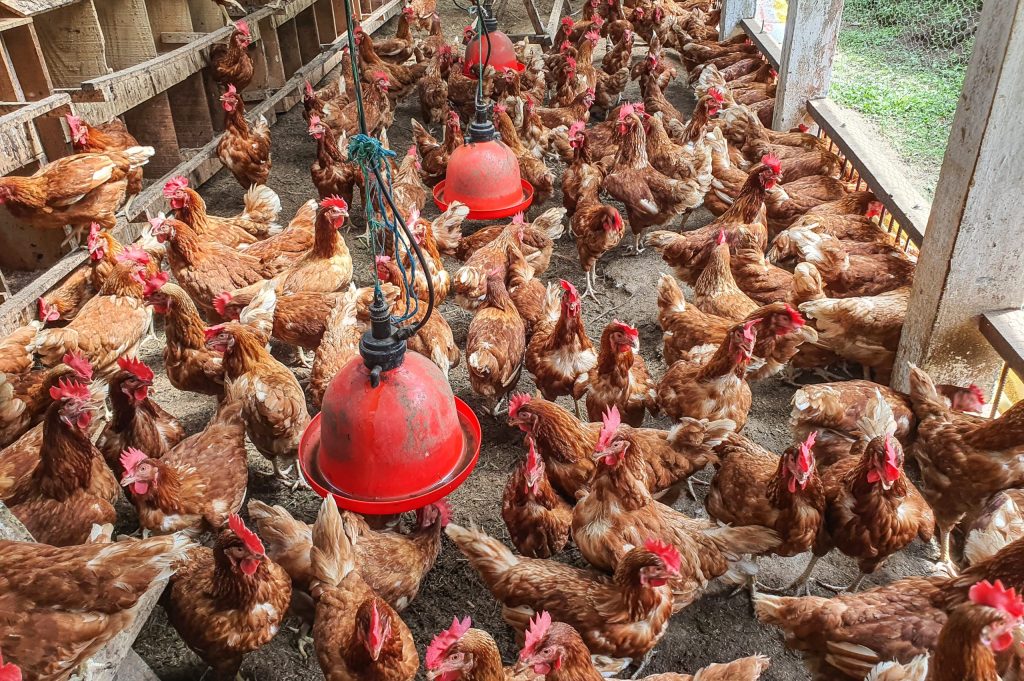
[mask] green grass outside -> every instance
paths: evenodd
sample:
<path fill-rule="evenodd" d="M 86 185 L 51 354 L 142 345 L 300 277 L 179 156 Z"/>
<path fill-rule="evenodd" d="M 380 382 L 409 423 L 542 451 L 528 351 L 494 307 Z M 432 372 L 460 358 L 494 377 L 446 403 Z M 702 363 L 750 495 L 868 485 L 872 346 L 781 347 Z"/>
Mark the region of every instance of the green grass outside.
<path fill-rule="evenodd" d="M 847 0 L 832 81 L 831 97 L 840 104 L 860 113 L 876 125 L 903 159 L 921 178 L 921 191 L 930 197 L 933 193 L 966 71 L 966 54 L 970 53 L 970 42 L 951 38 L 955 23 L 950 14 L 964 11 L 963 0 L 890 0 L 883 6 L 874 0 Z"/>

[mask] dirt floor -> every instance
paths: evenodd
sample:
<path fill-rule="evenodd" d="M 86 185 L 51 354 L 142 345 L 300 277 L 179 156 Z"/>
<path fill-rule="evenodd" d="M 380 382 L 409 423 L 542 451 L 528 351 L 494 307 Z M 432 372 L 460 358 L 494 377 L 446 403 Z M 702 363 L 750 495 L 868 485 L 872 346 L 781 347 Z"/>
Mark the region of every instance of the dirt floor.
<path fill-rule="evenodd" d="M 646 672 L 692 672 L 709 663 L 756 653 L 766 654 L 774 661 L 765 678 L 779 681 L 794 681 L 807 678 L 798 657 L 784 650 L 778 633 L 757 623 L 746 591 L 730 598 L 729 589 L 716 585 L 703 599 L 675 617 Z M 435 633 L 448 626 L 454 616 L 471 615 L 475 626 L 489 631 L 498 642 L 507 663 L 513 660 L 517 652 L 511 630 L 501 621 L 499 604 L 490 596 L 456 548 L 446 539 L 441 555 L 416 600 L 403 615 L 422 652 Z M 661 354 L 661 332 L 656 322 L 656 281 L 665 265 L 652 249 L 637 257 L 627 253 L 627 240 L 598 264 L 602 285 L 602 304 L 585 301 L 584 314 L 589 335 L 596 340 L 613 317 L 639 325 L 642 353 L 654 377 L 660 377 L 667 368 Z M 450 497 L 455 522 L 475 522 L 492 535 L 508 538 L 500 515 L 501 493 L 510 472 L 524 454 L 520 433 L 499 420 L 481 416 L 484 436 L 479 464 L 467 482 Z M 315 149 L 297 108 L 280 118 L 273 130 L 273 170 L 268 184 L 279 193 L 284 207 L 282 222 L 289 219 L 299 205 L 316 195 L 308 176 Z M 184 645 L 157 608 L 134 647 L 164 681 L 182 681 L 201 678 L 206 668 Z M 317 680 L 323 677 L 315 659 L 302 659 L 297 650 L 294 618 L 270 644 L 247 657 L 242 670 L 248 678 L 266 681 Z M 753 385 L 753 405 L 745 435 L 778 453 L 789 444 L 788 417 L 792 388 L 775 378 Z M 145 347 L 143 358 L 157 370 L 156 399 L 184 422 L 190 434 L 202 428 L 213 412 L 214 400 L 174 390 L 160 369 L 160 346 L 156 342 Z M 266 460 L 251 450 L 249 497 L 284 505 L 295 515 L 312 522 L 320 501 L 310 490 L 291 492 L 269 477 L 270 467 Z M 873 584 L 927 571 L 935 548 L 916 543 L 906 552 L 897 556 L 868 581 Z M 201 189 L 213 214 L 233 214 L 240 208 L 242 191 L 230 175 L 223 171 Z M 558 241 L 554 257 L 544 280 L 568 279 L 582 289 L 585 280 L 570 236 Z M 763 581 L 771 585 L 786 585 L 805 567 L 806 556 L 789 559 L 765 559 L 761 563 Z M 410 117 L 418 114 L 418 104 L 410 98 L 400 108 L 388 137 L 400 156 L 410 143 Z M 829 583 L 847 583 L 857 574 L 853 562 L 836 554 L 821 563 L 815 576 Z M 371 282 L 370 257 L 363 242 L 354 238 L 363 231 L 359 218 L 347 240 L 354 257 L 357 284 L 365 285 Z M 452 327 L 457 341 L 463 348 L 471 315 L 448 301 L 440 310 Z M 477 409 L 480 400 L 469 390 L 464 361 L 452 372 L 451 383 L 456 394 Z M 681 83 L 670 86 L 668 94 L 682 111 L 693 108 L 692 93 Z M 453 8 L 442 8 L 448 32 L 459 33 L 466 20 Z M 693 515 L 704 515 L 703 506 L 685 498 L 676 507 Z M 690 221 L 691 228 L 707 223 L 711 216 L 701 209 Z M 531 377 L 524 371 L 519 390 L 533 392 Z M 558 193 L 547 206 L 533 207 L 531 216 L 562 202 Z M 648 426 L 669 427 L 666 419 L 648 419 Z M 581 564 L 578 553 L 571 550 L 562 559 Z M 121 530 L 132 531 L 130 512 Z M 437 215 L 435 207 L 427 205 L 426 216 Z M 518 22 L 508 32 L 527 29 Z M 637 96 L 635 83 L 626 95 Z M 459 265 L 454 261 L 447 263 L 451 272 Z M 393 30 L 389 25 L 381 34 L 390 35 Z M 480 226 L 467 223 L 466 232 Z M 302 379 L 306 372 L 300 368 L 295 371 Z M 816 586 L 813 592 L 829 595 Z"/>

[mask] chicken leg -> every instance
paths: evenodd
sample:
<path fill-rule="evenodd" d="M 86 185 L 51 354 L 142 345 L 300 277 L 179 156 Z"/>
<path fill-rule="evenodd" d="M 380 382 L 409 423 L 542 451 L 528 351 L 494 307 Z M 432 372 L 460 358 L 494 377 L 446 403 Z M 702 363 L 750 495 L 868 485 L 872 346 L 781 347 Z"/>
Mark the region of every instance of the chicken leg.
<path fill-rule="evenodd" d="M 795 591 L 795 595 L 801 595 L 802 591 L 805 595 L 809 595 L 809 580 L 814 571 L 816 565 L 822 557 L 817 555 L 812 555 L 803 573 L 792 583 L 783 590 L 788 591 Z"/>
<path fill-rule="evenodd" d="M 583 294 L 583 298 L 590 297 L 596 302 L 599 302 L 597 295 L 596 270 L 596 265 L 585 273 L 586 288 Z"/>

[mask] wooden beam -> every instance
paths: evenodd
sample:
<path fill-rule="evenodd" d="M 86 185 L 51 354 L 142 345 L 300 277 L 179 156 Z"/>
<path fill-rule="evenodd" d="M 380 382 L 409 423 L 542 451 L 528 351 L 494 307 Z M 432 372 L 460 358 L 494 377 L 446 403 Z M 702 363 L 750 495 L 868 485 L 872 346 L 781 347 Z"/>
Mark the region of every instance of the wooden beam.
<path fill-rule="evenodd" d="M 168 31 L 159 33 L 159 44 L 166 46 L 177 46 L 189 44 L 198 40 L 205 38 L 208 34 L 199 32 L 183 31 L 178 32 L 172 31 Z"/>
<path fill-rule="evenodd" d="M 315 0 L 313 5 L 316 16 L 316 24 L 318 32 L 318 39 L 321 44 L 329 44 L 335 39 L 340 32 L 336 28 L 334 13 L 331 0 Z"/>
<path fill-rule="evenodd" d="M 777 71 L 780 67 L 782 56 L 782 49 L 771 34 L 764 31 L 762 26 L 752 19 L 745 18 L 740 21 L 740 26 L 759 50 Z"/>
<path fill-rule="evenodd" d="M 774 111 L 773 127 L 777 130 L 789 130 L 803 122 L 806 114 L 805 105 L 808 100 L 827 96 L 830 84 L 832 67 L 843 11 L 844 0 L 790 0 L 788 10 L 781 62 L 778 68 L 779 78 Z"/>
<path fill-rule="evenodd" d="M 894 386 L 906 389 L 908 361 L 922 367 L 940 382 L 966 385 L 974 381 L 987 391 L 994 383 L 1003 361 L 978 330 L 978 317 L 988 311 L 1020 307 L 1024 301 L 1024 279 L 1019 268 L 1024 254 L 1024 240 L 1020 236 L 1020 188 L 1024 186 L 1024 167 L 1016 161 L 1024 155 L 1024 136 L 1017 133 L 1020 123 L 1019 102 L 1024 100 L 1024 0 L 985 3 L 981 14 L 974 51 L 968 68 L 940 174 L 925 241 L 921 250 L 894 373 Z"/>
<path fill-rule="evenodd" d="M 215 31 L 225 26 L 225 21 L 219 6 L 211 0 L 188 0 L 189 9 L 193 24 L 191 30 L 207 33 Z"/>
<path fill-rule="evenodd" d="M 979 325 L 980 332 L 1014 373 L 1020 376 L 1024 376 L 1024 311 L 1016 309 L 982 313 Z"/>
<path fill-rule="evenodd" d="M 155 154 L 143 168 L 144 177 L 158 178 L 171 170 L 181 162 L 179 147 L 168 91 L 160 93 L 124 113 L 125 125 L 141 144 L 154 147 Z"/>
<path fill-rule="evenodd" d="M 32 23 L 32 19 L 27 17 L 20 17 L 18 18 L 6 18 L 0 19 L 0 32 L 6 31 L 10 29 L 25 25 L 28 25 Z"/>
<path fill-rule="evenodd" d="M 932 205 L 908 178 L 909 172 L 898 159 L 894 158 L 891 149 L 877 142 L 877 135 L 857 114 L 839 106 L 828 98 L 810 100 L 807 105 L 808 113 L 857 169 L 868 187 L 885 206 L 919 248 L 922 243 Z"/>
<path fill-rule="evenodd" d="M 70 113 L 70 97 L 62 92 L 38 101 L 26 103 L 0 103 L 0 132 L 0 174 L 7 174 L 39 159 L 41 151 L 29 129 L 33 121 L 50 113 Z"/>
<path fill-rule="evenodd" d="M 539 13 L 534 1 L 535 0 L 524 0 L 525 5 L 527 12 L 529 18 L 536 34 L 541 35 L 546 35 L 546 28 L 541 21 Z"/>
<path fill-rule="evenodd" d="M 294 20 L 299 43 L 299 48 L 302 64 L 310 63 L 321 51 L 320 40 L 318 35 L 317 22 L 314 8 L 311 6 L 299 13 Z"/>
<path fill-rule="evenodd" d="M 722 0 L 719 28 L 720 39 L 724 40 L 732 37 L 741 27 L 741 21 L 755 16 L 757 0 Z"/>

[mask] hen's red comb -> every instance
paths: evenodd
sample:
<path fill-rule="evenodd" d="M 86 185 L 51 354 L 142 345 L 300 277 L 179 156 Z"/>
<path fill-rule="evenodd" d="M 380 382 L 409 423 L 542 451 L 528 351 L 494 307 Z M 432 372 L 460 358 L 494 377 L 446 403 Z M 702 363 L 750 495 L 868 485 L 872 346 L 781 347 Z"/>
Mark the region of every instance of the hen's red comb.
<path fill-rule="evenodd" d="M 164 284 L 166 284 L 169 278 L 169 272 L 162 271 L 155 274 L 147 280 L 144 286 L 144 296 L 151 296 L 162 288 Z"/>
<path fill-rule="evenodd" d="M 233 83 L 229 83 L 227 89 L 226 96 L 230 96 L 237 97 L 237 88 Z"/>
<path fill-rule="evenodd" d="M 534 653 L 537 647 L 543 640 L 552 623 L 551 615 L 547 611 L 543 611 L 535 616 L 530 622 L 529 627 L 525 634 L 524 646 L 520 654 L 520 660 L 524 659 Z"/>
<path fill-rule="evenodd" d="M 74 351 L 66 353 L 61 360 L 65 365 L 72 369 L 78 377 L 86 381 L 91 381 L 93 376 L 93 368 L 90 362 L 81 351 Z"/>
<path fill-rule="evenodd" d="M 720 246 L 726 243 L 726 233 L 724 229 L 720 229 L 716 236 L 716 245 Z"/>
<path fill-rule="evenodd" d="M 984 393 L 977 384 L 972 384 L 968 386 L 968 390 L 977 400 L 981 405 L 986 405 L 986 397 Z"/>
<path fill-rule="evenodd" d="M 602 425 L 596 447 L 598 452 L 607 448 L 612 442 L 617 431 L 621 424 L 621 417 L 616 405 L 612 405 L 604 413 L 602 417 Z"/>
<path fill-rule="evenodd" d="M 149 265 L 151 260 L 149 254 L 139 246 L 134 244 L 127 247 L 120 253 L 116 257 L 116 261 L 121 264 L 130 263 L 145 266 Z"/>
<path fill-rule="evenodd" d="M 305 94 L 310 97 L 314 96 L 314 90 L 311 83 L 309 81 L 305 81 Z"/>
<path fill-rule="evenodd" d="M 129 447 L 123 451 L 120 457 L 120 462 L 124 470 L 126 475 L 133 475 L 141 462 L 149 458 L 146 454 L 137 448 Z"/>
<path fill-rule="evenodd" d="M 772 170 L 776 174 L 781 174 L 781 160 L 773 154 L 767 154 L 762 157 L 761 162 Z"/>
<path fill-rule="evenodd" d="M 681 567 L 681 555 L 676 547 L 659 539 L 651 538 L 645 541 L 644 548 L 659 557 L 667 570 L 673 574 L 678 574 Z"/>
<path fill-rule="evenodd" d="M 336 208 L 348 211 L 348 205 L 344 198 L 334 195 L 322 200 L 320 204 L 320 208 Z"/>
<path fill-rule="evenodd" d="M 617 326 L 619 331 L 623 333 L 630 338 L 635 340 L 639 338 L 639 332 L 637 328 L 618 320 L 613 320 L 613 324 Z"/>
<path fill-rule="evenodd" d="M 571 302 L 575 302 L 579 300 L 578 292 L 575 286 L 569 281 L 562 279 L 560 282 L 561 287 L 568 297 Z"/>
<path fill-rule="evenodd" d="M 168 181 L 164 186 L 163 193 L 166 198 L 171 198 L 179 191 L 189 186 L 188 179 L 183 176 L 177 176 Z"/>
<path fill-rule="evenodd" d="M 222 317 L 228 317 L 227 307 L 231 302 L 233 297 L 230 292 L 225 291 L 214 297 L 212 301 L 212 305 L 217 312 Z"/>
<path fill-rule="evenodd" d="M 541 460 L 537 451 L 534 438 L 529 436 L 526 437 L 528 448 L 526 463 L 527 470 L 532 471 L 536 470 L 540 464 Z"/>
<path fill-rule="evenodd" d="M 509 415 L 512 419 L 516 417 L 521 407 L 531 401 L 531 396 L 526 393 L 520 393 L 512 396 L 509 402 Z"/>
<path fill-rule="evenodd" d="M 247 21 L 243 19 L 239 19 L 235 24 L 236 29 L 242 34 L 247 37 L 251 37 L 251 33 L 250 28 Z"/>
<path fill-rule="evenodd" d="M 708 93 L 717 103 L 721 104 L 725 101 L 724 94 L 717 88 L 712 88 L 708 90 Z"/>
<path fill-rule="evenodd" d="M 436 669 L 441 663 L 447 650 L 463 636 L 472 626 L 471 618 L 467 616 L 461 621 L 455 616 L 450 627 L 436 635 L 428 646 L 425 653 L 425 665 L 428 670 Z"/>
<path fill-rule="evenodd" d="M 49 393 L 52 399 L 56 401 L 65 400 L 77 400 L 82 401 L 90 399 L 91 395 L 88 387 L 76 380 L 67 380 L 62 378 L 58 380 L 58 385 L 50 388 Z"/>
<path fill-rule="evenodd" d="M 785 311 L 788 316 L 791 323 L 794 327 L 799 328 L 803 327 L 806 322 L 800 312 L 793 308 L 789 304 L 785 304 Z"/>
<path fill-rule="evenodd" d="M 994 583 L 984 580 L 973 585 L 969 592 L 969 598 L 973 603 L 998 609 L 1016 619 L 1024 618 L 1024 602 L 1013 588 L 1007 589 L 998 579 Z"/>
<path fill-rule="evenodd" d="M 803 471 L 809 471 L 813 462 L 813 448 L 817 438 L 818 431 L 811 431 L 804 442 L 799 445 L 799 454 L 798 463 Z"/>
<path fill-rule="evenodd" d="M 238 538 L 242 540 L 248 550 L 254 554 L 261 556 L 265 555 L 265 549 L 263 543 L 255 533 L 245 526 L 244 522 L 238 514 L 232 514 L 229 519 L 229 528 Z"/>
<path fill-rule="evenodd" d="M 118 366 L 123 370 L 132 374 L 141 380 L 146 381 L 152 381 L 154 377 L 154 373 L 150 367 L 137 358 L 132 357 L 122 356 L 117 359 Z"/>
<path fill-rule="evenodd" d="M 204 336 L 207 341 L 215 337 L 226 327 L 223 323 L 216 325 L 204 328 Z"/>

